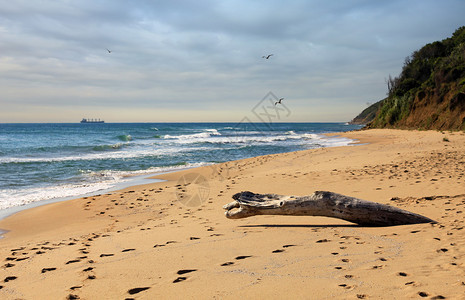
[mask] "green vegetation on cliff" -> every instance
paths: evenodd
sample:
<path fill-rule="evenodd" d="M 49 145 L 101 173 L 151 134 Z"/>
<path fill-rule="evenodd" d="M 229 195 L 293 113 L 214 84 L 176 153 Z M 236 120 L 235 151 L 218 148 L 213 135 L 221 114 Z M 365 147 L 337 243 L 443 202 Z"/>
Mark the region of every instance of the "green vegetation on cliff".
<path fill-rule="evenodd" d="M 396 128 L 435 129 L 465 130 L 465 27 L 460 27 L 455 32 L 452 37 L 426 45 L 406 58 L 401 74 L 393 79 L 390 75 L 387 81 L 388 87 L 388 97 L 384 99 L 374 119 L 367 127 L 374 128 L 381 128 L 385 127 Z"/>
<path fill-rule="evenodd" d="M 357 116 L 351 121 L 348 123 L 352 124 L 365 125 L 371 122 L 376 117 L 376 113 L 377 113 L 384 99 L 383 99 L 371 105 L 365 109 Z"/>

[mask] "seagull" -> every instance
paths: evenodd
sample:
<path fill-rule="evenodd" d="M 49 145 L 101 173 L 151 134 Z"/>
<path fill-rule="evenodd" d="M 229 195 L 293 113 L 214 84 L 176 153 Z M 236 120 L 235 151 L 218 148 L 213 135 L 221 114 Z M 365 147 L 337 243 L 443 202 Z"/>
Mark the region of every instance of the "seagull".
<path fill-rule="evenodd" d="M 276 103 L 275 101 L 275 106 L 278 104 L 282 104 L 281 101 L 285 98 L 280 98 Z"/>
<path fill-rule="evenodd" d="M 262 58 L 268 59 L 272 56 L 274 55 L 272 54 L 268 54 L 270 55 L 262 56 Z"/>
<path fill-rule="evenodd" d="M 109 53 L 113 52 L 107 48 L 106 49 L 108 52 Z"/>

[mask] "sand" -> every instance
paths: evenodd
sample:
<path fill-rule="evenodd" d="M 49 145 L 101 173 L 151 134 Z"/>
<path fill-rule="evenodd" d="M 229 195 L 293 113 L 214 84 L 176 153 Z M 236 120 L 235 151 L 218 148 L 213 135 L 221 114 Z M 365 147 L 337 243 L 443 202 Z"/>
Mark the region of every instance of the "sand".
<path fill-rule="evenodd" d="M 0 228 L 9 230 L 0 241 L 0 299 L 262 299 L 465 299 L 465 133 L 423 131 L 369 130 L 340 134 L 361 141 L 358 145 L 310 150 L 258 157 L 161 175 L 165 182 L 136 186 L 108 194 L 51 204 L 23 211 L 0 221 Z M 258 216 L 237 220 L 226 219 L 222 206 L 232 201 L 231 195 L 245 190 L 286 195 L 306 195 L 318 190 L 326 190 L 399 207 L 435 219 L 438 223 L 383 227 L 363 227 L 342 220 L 322 217 Z"/>

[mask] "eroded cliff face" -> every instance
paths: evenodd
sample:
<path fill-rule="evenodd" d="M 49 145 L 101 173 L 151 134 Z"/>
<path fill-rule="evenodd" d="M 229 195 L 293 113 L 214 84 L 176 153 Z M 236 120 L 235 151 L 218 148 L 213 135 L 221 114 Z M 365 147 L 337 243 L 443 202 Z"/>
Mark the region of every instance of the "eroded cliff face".
<path fill-rule="evenodd" d="M 465 93 L 457 90 L 457 84 L 454 83 L 445 90 L 438 89 L 421 91 L 417 93 L 411 106 L 410 113 L 404 118 L 393 124 L 393 127 L 401 128 L 405 128 L 445 130 L 465 130 Z"/>
<path fill-rule="evenodd" d="M 425 45 L 425 46 L 406 58 L 401 74 L 393 78 L 389 75 L 388 86 L 388 97 L 384 99 L 376 113 L 375 119 L 366 126 L 370 128 L 393 128 L 408 129 L 465 130 L 465 27 L 459 27 L 451 38 Z"/>

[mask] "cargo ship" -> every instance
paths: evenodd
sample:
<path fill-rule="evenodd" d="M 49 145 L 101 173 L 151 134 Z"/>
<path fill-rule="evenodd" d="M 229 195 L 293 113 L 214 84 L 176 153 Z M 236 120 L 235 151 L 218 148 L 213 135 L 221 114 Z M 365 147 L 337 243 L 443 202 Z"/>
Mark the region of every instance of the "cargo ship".
<path fill-rule="evenodd" d="M 99 119 L 90 119 L 84 118 L 79 122 L 82 123 L 104 123 L 104 121 Z"/>

